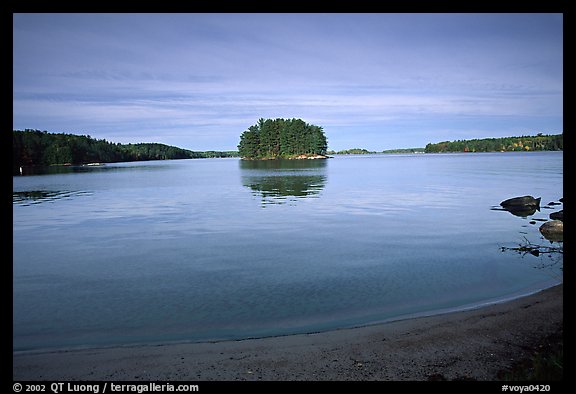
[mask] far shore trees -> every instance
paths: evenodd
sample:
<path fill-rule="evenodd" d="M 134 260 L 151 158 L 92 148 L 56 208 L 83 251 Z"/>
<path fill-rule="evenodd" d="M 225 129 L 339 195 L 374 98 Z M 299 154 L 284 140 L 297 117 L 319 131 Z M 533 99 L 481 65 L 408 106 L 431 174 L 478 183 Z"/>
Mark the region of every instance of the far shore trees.
<path fill-rule="evenodd" d="M 465 140 L 447 141 L 426 144 L 425 153 L 467 152 L 495 152 L 499 151 L 503 152 L 514 151 L 554 151 L 563 150 L 563 134 L 549 135 L 539 133 L 535 136 L 521 136 L 513 137 L 491 138 Z"/>
<path fill-rule="evenodd" d="M 237 153 L 233 151 L 193 151 L 158 143 L 146 143 L 126 144 L 114 143 L 101 139 L 95 139 L 89 136 L 60 133 L 49 133 L 45 131 L 27 129 L 25 130 L 13 130 L 13 141 L 12 145 L 13 161 L 13 173 L 17 174 L 21 166 L 43 166 L 69 164 L 82 164 L 98 162 L 102 163 L 136 161 L 223 157 L 236 157 Z"/>
<path fill-rule="evenodd" d="M 318 155 L 325 156 L 327 149 L 327 140 L 324 134 L 322 127 L 309 124 L 300 119 L 265 119 L 261 118 L 255 125 L 251 126 L 247 130 L 242 133 L 238 147 L 239 154 L 242 158 L 250 159 L 296 158 L 299 156 L 304 156 L 308 157 Z"/>

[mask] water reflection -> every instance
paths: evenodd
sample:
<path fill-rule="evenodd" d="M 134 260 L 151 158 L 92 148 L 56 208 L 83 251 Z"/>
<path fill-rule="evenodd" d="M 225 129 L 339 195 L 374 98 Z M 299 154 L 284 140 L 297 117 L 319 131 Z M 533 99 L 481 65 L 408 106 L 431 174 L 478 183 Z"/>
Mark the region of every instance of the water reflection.
<path fill-rule="evenodd" d="M 111 168 L 103 164 L 97 165 L 65 165 L 43 166 L 31 166 L 19 167 L 19 169 L 13 171 L 13 175 L 48 175 L 57 174 L 80 173 L 92 171 L 97 171 L 108 170 Z"/>
<path fill-rule="evenodd" d="M 539 213 L 540 211 L 539 207 L 533 206 L 519 206 L 513 207 L 515 206 L 511 207 L 492 207 L 491 210 L 506 211 L 510 213 L 515 216 L 526 218 L 535 214 L 538 210 Z"/>
<path fill-rule="evenodd" d="M 77 196 L 88 195 L 92 194 L 90 192 L 82 191 L 57 191 L 37 190 L 32 191 L 23 191 L 13 192 L 13 204 L 25 206 L 47 202 L 52 202 L 58 200 L 70 198 Z"/>
<path fill-rule="evenodd" d="M 136 170 L 144 170 L 148 171 L 153 170 L 162 170 L 167 168 L 171 164 L 166 161 L 136 161 L 134 162 L 106 163 L 94 163 L 83 165 L 65 165 L 43 166 L 30 166 L 14 169 L 13 176 L 22 175 L 26 176 L 31 175 L 49 175 L 60 174 L 83 173 L 113 172 L 117 171 Z"/>
<path fill-rule="evenodd" d="M 252 190 L 254 195 L 261 196 L 263 205 L 274 204 L 283 204 L 287 202 L 310 197 L 317 197 L 324 188 L 326 181 L 326 160 L 274 160 L 252 161 L 240 160 L 242 184 Z"/>

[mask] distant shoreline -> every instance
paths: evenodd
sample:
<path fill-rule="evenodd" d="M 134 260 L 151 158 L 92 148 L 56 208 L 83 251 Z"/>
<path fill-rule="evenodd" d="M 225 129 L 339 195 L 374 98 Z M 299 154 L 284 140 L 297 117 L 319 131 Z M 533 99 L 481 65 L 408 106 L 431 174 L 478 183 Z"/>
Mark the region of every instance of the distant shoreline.
<path fill-rule="evenodd" d="M 286 380 L 425 380 L 440 376 L 449 379 L 467 378 L 479 380 L 493 380 L 498 372 L 511 366 L 514 360 L 529 356 L 529 350 L 545 337 L 561 331 L 563 322 L 563 284 L 527 296 L 470 310 L 396 321 L 368 326 L 318 333 L 210 343 L 191 343 L 40 352 L 15 352 L 13 356 L 13 380 Z"/>

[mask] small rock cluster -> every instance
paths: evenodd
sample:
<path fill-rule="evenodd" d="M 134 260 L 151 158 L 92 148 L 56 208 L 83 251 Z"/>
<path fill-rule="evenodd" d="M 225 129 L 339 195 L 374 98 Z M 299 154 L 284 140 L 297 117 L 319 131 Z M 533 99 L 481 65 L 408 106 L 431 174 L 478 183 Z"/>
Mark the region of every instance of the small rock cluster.
<path fill-rule="evenodd" d="M 502 201 L 500 205 L 503 209 L 517 216 L 521 216 L 525 217 L 531 215 L 540 210 L 540 206 L 541 198 L 535 198 L 529 195 L 527 196 L 516 197 Z M 562 210 L 554 212 L 549 215 L 551 221 L 547 221 L 540 226 L 539 229 L 540 233 L 548 240 L 554 242 L 559 242 L 563 241 L 563 208 Z M 551 209 L 555 206 L 563 204 L 563 198 L 559 198 L 558 202 L 551 201 L 543 208 Z M 532 225 L 536 223 L 535 221 L 531 221 Z"/>

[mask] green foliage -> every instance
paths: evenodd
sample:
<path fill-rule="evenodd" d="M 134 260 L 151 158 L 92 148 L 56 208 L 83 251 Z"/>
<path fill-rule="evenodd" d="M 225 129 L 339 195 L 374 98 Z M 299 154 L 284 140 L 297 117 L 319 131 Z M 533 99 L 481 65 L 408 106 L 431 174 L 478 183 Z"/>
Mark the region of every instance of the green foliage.
<path fill-rule="evenodd" d="M 327 141 L 322 128 L 318 126 L 309 124 L 300 119 L 264 119 L 260 118 L 256 125 L 251 126 L 241 134 L 238 149 L 239 155 L 244 158 L 252 159 L 269 158 L 290 157 L 303 154 L 322 155 L 326 154 L 327 146 Z"/>
<path fill-rule="evenodd" d="M 341 150 L 334 153 L 337 154 L 342 155 L 357 154 L 373 154 L 377 152 L 372 152 L 365 149 L 355 148 L 351 148 L 353 149 Z"/>
<path fill-rule="evenodd" d="M 369 151 L 365 149 L 357 148 L 342 150 L 336 152 L 334 151 L 329 151 L 328 154 L 334 154 L 343 155 L 354 154 L 358 155 L 363 154 L 397 154 L 420 153 L 424 153 L 425 148 L 406 148 L 383 150 L 382 152 L 374 151 Z"/>
<path fill-rule="evenodd" d="M 539 133 L 535 136 L 527 136 L 479 139 L 448 141 L 427 144 L 425 148 L 425 153 L 465 152 L 524 151 L 552 151 L 563 150 L 563 134 L 553 135 L 545 135 Z"/>
<path fill-rule="evenodd" d="M 425 152 L 425 148 L 402 148 L 398 149 L 391 149 L 382 151 L 382 153 L 389 154 L 387 153 L 393 154 L 397 154 L 416 153 L 423 153 Z"/>
<path fill-rule="evenodd" d="M 27 129 L 23 131 L 19 130 L 13 130 L 13 170 L 15 174 L 20 166 L 47 165 L 80 164 L 99 162 L 116 162 L 154 160 L 180 159 L 218 157 L 237 157 L 237 152 L 230 151 L 226 152 L 211 151 L 205 152 L 197 152 L 157 143 L 117 144 L 109 142 L 104 139 L 98 140 L 89 136 L 60 133 L 56 134 L 43 131 Z"/>

